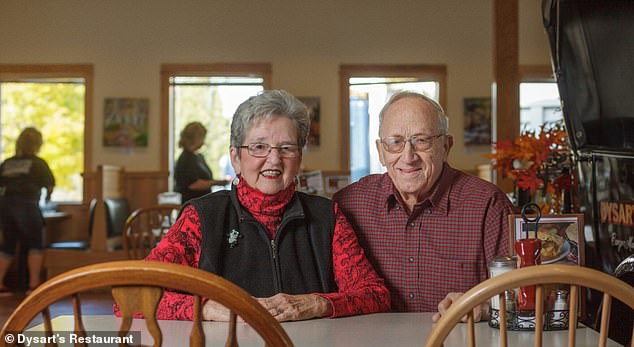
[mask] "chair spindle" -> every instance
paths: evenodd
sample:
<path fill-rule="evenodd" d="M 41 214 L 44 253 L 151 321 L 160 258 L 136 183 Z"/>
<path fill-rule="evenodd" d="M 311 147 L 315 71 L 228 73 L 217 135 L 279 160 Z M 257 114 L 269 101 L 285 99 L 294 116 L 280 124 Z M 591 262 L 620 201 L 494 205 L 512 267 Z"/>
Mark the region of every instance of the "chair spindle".
<path fill-rule="evenodd" d="M 601 319 L 600 328 L 599 347 L 605 347 L 607 343 L 607 338 L 609 330 L 609 322 L 611 310 L 611 301 L 612 297 L 608 293 L 604 293 L 603 297 Z"/>

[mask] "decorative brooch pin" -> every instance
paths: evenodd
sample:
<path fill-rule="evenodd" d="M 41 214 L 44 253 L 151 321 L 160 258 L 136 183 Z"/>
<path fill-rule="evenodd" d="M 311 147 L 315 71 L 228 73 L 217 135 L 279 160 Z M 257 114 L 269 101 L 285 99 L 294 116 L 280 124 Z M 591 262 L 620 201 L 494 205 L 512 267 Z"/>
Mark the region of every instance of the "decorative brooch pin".
<path fill-rule="evenodd" d="M 228 233 L 227 234 L 229 247 L 232 248 L 238 246 L 239 240 L 239 239 L 243 237 L 244 236 L 240 234 L 238 230 L 234 229 L 233 229 Z"/>

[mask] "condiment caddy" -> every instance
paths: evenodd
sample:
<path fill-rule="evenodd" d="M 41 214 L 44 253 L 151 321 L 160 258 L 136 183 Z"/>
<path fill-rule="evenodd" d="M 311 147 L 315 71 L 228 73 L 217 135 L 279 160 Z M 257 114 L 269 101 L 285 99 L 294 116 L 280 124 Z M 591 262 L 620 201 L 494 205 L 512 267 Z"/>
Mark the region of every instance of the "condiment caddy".
<path fill-rule="evenodd" d="M 496 257 L 489 263 L 489 270 L 491 278 L 513 269 L 541 265 L 541 240 L 537 238 L 538 222 L 542 215 L 538 205 L 532 203 L 524 206 L 521 213 L 525 222 L 522 227 L 525 238 L 516 241 L 514 247 L 517 254 L 515 257 Z M 535 330 L 536 321 L 535 316 L 535 286 L 527 286 L 501 293 L 504 297 L 504 308 L 507 313 L 507 330 Z M 567 290 L 554 290 L 549 294 L 544 319 L 544 330 L 559 330 L 568 328 L 569 315 Z M 491 306 L 489 314 L 489 326 L 499 329 L 501 302 L 499 297 L 493 297 L 491 301 Z M 536 216 L 530 219 L 526 213 L 532 209 Z"/>

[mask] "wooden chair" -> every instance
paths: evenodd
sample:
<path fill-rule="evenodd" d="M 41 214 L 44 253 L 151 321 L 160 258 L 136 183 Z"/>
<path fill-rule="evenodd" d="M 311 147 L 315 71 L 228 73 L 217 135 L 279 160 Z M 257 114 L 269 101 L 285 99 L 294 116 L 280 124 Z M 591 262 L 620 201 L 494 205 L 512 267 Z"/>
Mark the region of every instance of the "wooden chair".
<path fill-rule="evenodd" d="M 128 258 L 132 260 L 145 258 L 149 253 L 151 249 L 155 247 L 165 233 L 166 233 L 177 218 L 180 205 L 159 205 L 151 207 L 138 209 L 131 213 L 127 219 L 123 229 L 122 238 L 123 248 Z"/>
<path fill-rule="evenodd" d="M 90 249 L 90 241 L 92 236 L 94 221 L 94 217 L 97 206 L 97 199 L 93 198 L 90 202 L 88 208 L 89 219 L 88 220 L 88 236 L 87 240 L 68 241 L 64 241 L 52 242 L 47 245 L 48 248 L 57 249 L 85 250 Z"/>
<path fill-rule="evenodd" d="M 122 321 L 118 336 L 126 336 L 131 326 L 134 311 L 143 313 L 147 328 L 154 340 L 154 346 L 162 346 L 162 334 L 155 315 L 157 306 L 162 296 L 163 288 L 169 288 L 194 295 L 194 319 L 190 336 L 190 346 L 204 346 L 205 338 L 201 322 L 202 316 L 202 308 L 201 301 L 203 297 L 217 302 L 231 310 L 226 346 L 238 346 L 236 339 L 236 314 L 240 317 L 256 331 L 268 346 L 293 346 L 291 340 L 278 322 L 256 301 L 246 292 L 229 281 L 211 273 L 199 269 L 168 263 L 137 261 L 115 261 L 78 268 L 55 277 L 41 285 L 18 306 L 5 323 L 0 336 L 4 336 L 9 332 L 17 333 L 22 332 L 30 321 L 41 311 L 43 317 L 46 337 L 54 335 L 48 307 L 64 297 L 72 296 L 75 321 L 75 333 L 79 336 L 86 336 L 81 314 L 79 293 L 85 291 L 103 287 L 112 287 L 112 294 L 121 311 Z"/>
<path fill-rule="evenodd" d="M 473 308 L 499 294 L 500 307 L 505 307 L 504 291 L 525 286 L 536 285 L 535 336 L 535 346 L 542 346 L 542 337 L 544 310 L 544 285 L 553 284 L 571 284 L 569 302 L 570 302 L 568 337 L 568 346 L 575 346 L 578 310 L 578 300 L 581 287 L 591 288 L 603 292 L 603 306 L 599 341 L 601 346 L 605 346 L 609 327 L 609 321 L 612 298 L 615 298 L 634 309 L 634 287 L 608 274 L 589 268 L 555 264 L 529 267 L 511 271 L 482 282 L 468 291 L 458 300 L 449 309 L 436 324 L 426 343 L 427 347 L 439 347 L 457 323 L 461 321 L 462 317 L 467 316 L 469 346 L 475 346 L 475 332 L 473 316 Z M 507 317 L 505 310 L 500 310 L 500 346 L 507 346 Z M 631 333 L 634 338 L 634 329 Z"/>

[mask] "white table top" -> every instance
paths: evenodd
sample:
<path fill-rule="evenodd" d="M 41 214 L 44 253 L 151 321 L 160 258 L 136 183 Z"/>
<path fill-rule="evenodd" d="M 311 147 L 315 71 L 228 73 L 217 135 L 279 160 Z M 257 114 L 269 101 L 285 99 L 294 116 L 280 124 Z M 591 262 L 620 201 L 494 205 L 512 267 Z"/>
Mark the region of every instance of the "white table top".
<path fill-rule="evenodd" d="M 294 322 L 281 323 L 296 346 L 315 347 L 335 346 L 350 347 L 387 346 L 423 346 L 432 329 L 431 313 L 382 313 L 334 319 L 322 319 Z M 163 334 L 163 346 L 181 346 L 188 345 L 191 322 L 185 321 L 159 321 Z M 83 321 L 87 331 L 117 331 L 121 320 L 113 316 L 84 316 Z M 228 324 L 220 322 L 203 322 L 207 345 L 224 345 Z M 499 346 L 499 330 L 490 328 L 486 322 L 476 323 L 476 335 L 478 346 Z M 245 323 L 238 323 L 238 342 L 241 347 L 263 346 L 263 342 L 254 330 Z M 467 333 L 466 324 L 459 324 L 448 337 L 444 347 L 464 347 L 467 343 Z M 511 331 L 508 337 L 509 346 L 534 346 L 534 332 Z M 577 331 L 577 346 L 598 346 L 598 333 L 586 327 L 580 327 Z M 567 331 L 544 331 L 544 346 L 567 346 Z M 55 331 L 72 331 L 73 323 L 73 316 L 67 315 L 53 318 L 53 327 Z M 152 339 L 145 329 L 144 320 L 135 319 L 131 330 L 141 330 L 142 344 L 151 344 Z M 40 324 L 29 331 L 40 331 L 44 328 Z M 620 345 L 608 340 L 608 346 L 620 346 Z"/>

